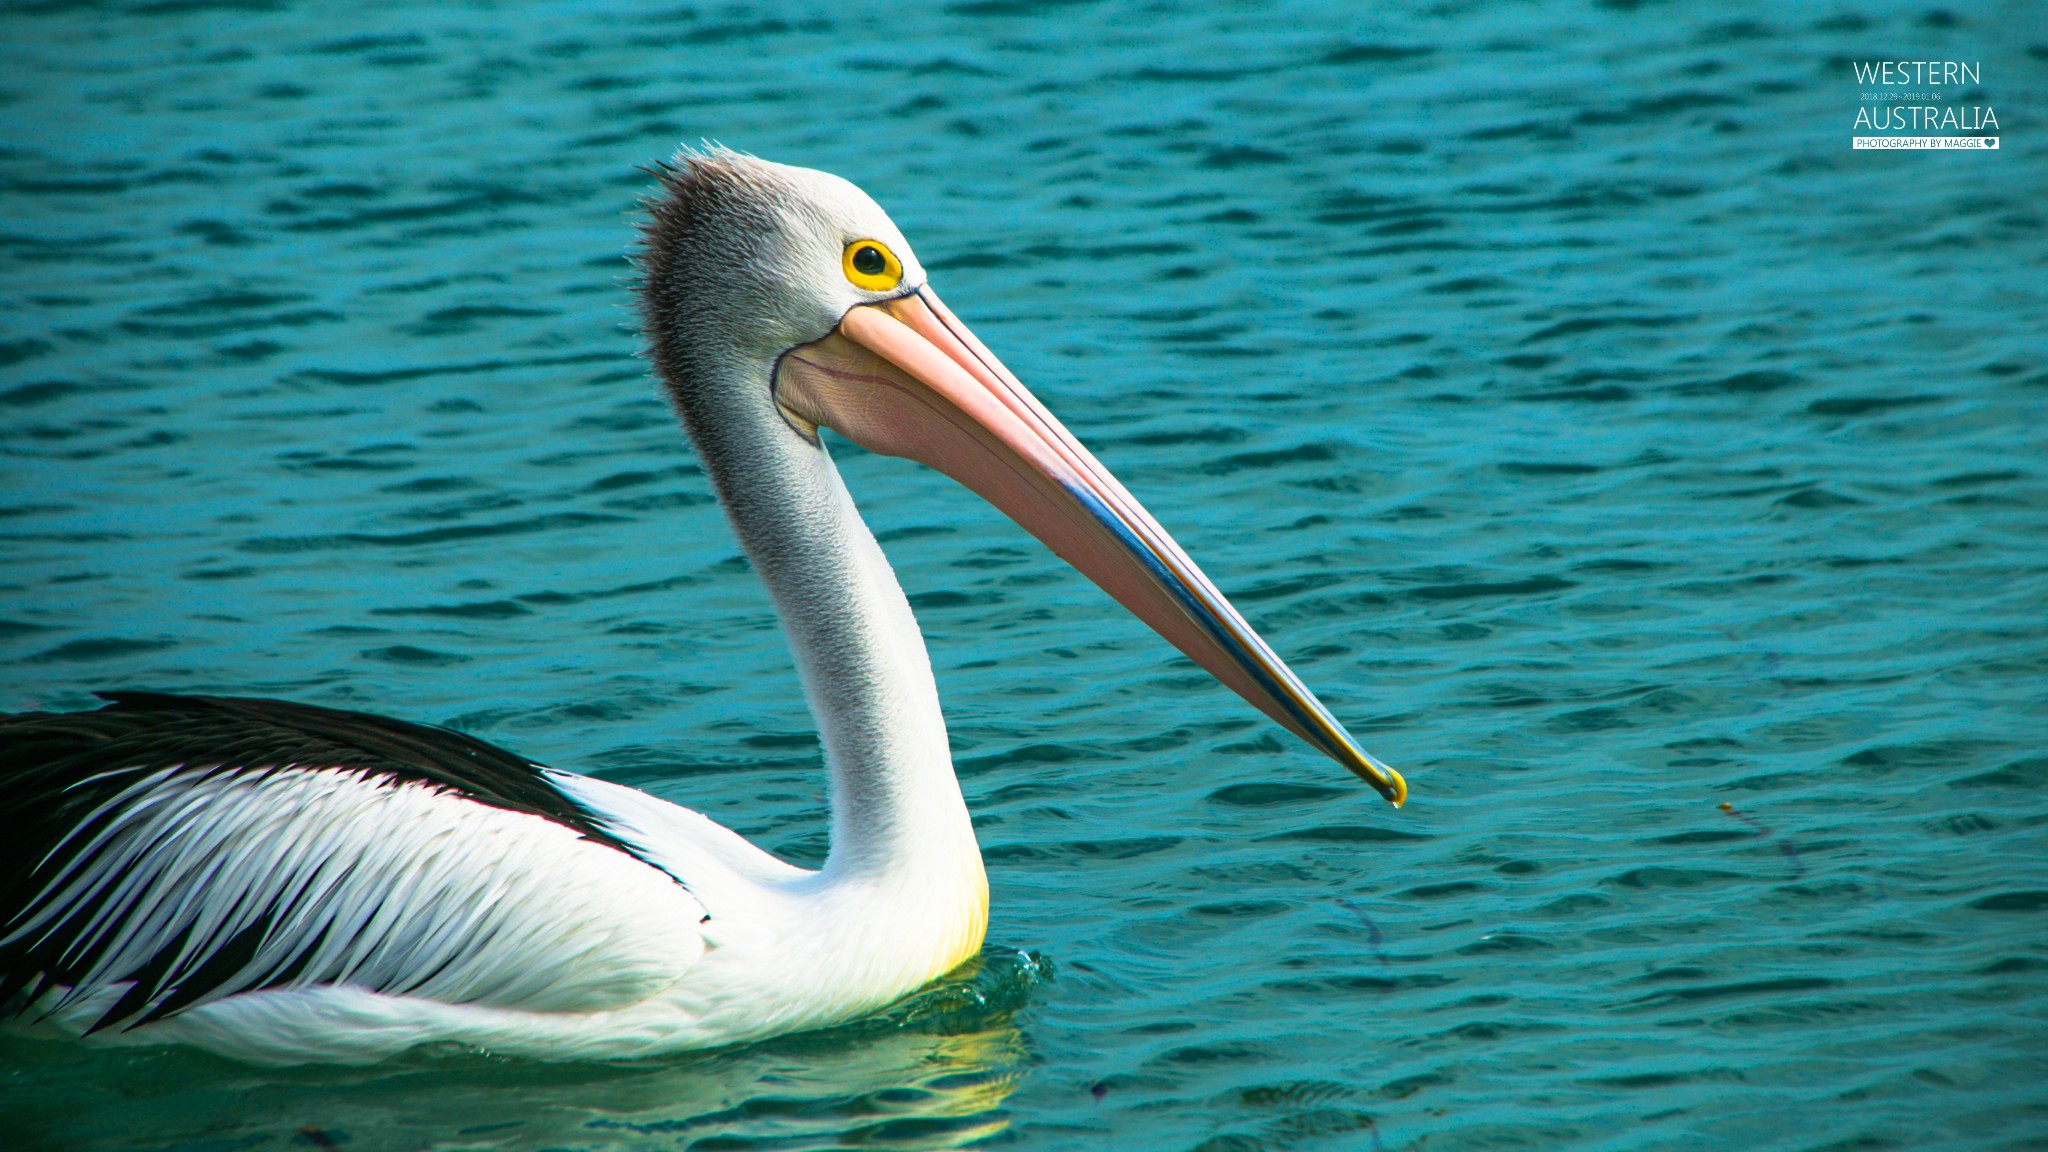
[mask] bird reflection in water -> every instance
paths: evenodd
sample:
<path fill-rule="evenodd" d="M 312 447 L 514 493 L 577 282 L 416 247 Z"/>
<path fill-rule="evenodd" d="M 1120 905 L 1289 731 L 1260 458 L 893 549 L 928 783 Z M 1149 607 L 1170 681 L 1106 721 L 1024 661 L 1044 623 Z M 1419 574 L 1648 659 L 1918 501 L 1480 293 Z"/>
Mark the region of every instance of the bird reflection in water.
<path fill-rule="evenodd" d="M 64 1145 L 169 1144 L 203 1134 L 213 1140 L 285 1138 L 286 1147 L 305 1147 L 311 1130 L 342 1150 L 434 1146 L 453 1141 L 480 1148 L 645 1147 L 649 1140 L 730 1148 L 857 1144 L 877 1149 L 942 1149 L 968 1146 L 1008 1127 L 1003 1104 L 1015 1089 L 1026 1060 L 1026 1042 L 1012 1018 L 1053 969 L 1041 956 L 993 947 L 949 976 L 874 1017 L 830 1030 L 792 1035 L 742 1048 L 657 1061 L 547 1065 L 450 1051 L 372 1067 L 249 1068 L 187 1051 L 97 1052 L 24 1037 L 7 1040 L 0 1060 L 46 1082 L 4 1095 L 25 1108 L 16 1118 Z M 164 1090 L 185 1101 L 175 1114 L 149 1105 Z"/>

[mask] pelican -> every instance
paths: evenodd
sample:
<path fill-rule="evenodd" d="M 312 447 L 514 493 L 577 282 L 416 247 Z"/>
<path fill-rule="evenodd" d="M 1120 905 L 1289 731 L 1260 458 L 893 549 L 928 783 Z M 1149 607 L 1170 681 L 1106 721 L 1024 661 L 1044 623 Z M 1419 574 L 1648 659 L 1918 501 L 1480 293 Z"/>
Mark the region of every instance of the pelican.
<path fill-rule="evenodd" d="M 791 866 L 699 813 L 621 785 L 540 765 L 452 730 L 277 700 L 114 692 L 99 711 L 0 717 L 0 1016 L 104 1043 L 177 1043 L 257 1062 L 370 1062 L 428 1043 L 538 1059 L 613 1059 L 725 1046 L 848 1020 L 887 1005 L 977 954 L 987 929 L 988 889 L 921 632 L 884 554 L 858 514 L 819 433 L 827 428 L 872 452 L 920 461 L 982 495 L 1245 700 L 1401 804 L 1403 778 L 1361 749 L 1134 498 L 939 300 L 910 244 L 870 196 L 837 176 L 707 148 L 659 165 L 638 254 L 640 306 L 653 365 L 701 458 L 743 549 L 770 592 L 799 671 L 829 772 L 830 853 L 818 871 Z"/>

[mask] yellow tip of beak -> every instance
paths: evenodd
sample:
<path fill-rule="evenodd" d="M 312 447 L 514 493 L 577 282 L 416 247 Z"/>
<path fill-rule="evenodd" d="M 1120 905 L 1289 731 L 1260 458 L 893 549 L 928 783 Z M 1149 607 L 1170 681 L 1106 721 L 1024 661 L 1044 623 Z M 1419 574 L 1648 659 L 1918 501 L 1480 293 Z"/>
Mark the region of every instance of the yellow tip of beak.
<path fill-rule="evenodd" d="M 1364 764 L 1353 767 L 1353 772 L 1377 790 L 1397 809 L 1403 807 L 1408 797 L 1408 788 L 1404 777 L 1397 771 L 1373 757 L 1362 753 Z"/>

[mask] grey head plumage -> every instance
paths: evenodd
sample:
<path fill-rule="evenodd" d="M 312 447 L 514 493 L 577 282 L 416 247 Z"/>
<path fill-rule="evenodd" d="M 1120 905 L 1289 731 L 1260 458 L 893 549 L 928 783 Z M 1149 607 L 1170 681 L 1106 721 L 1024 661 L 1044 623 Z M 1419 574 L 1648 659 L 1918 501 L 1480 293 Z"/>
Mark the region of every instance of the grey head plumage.
<path fill-rule="evenodd" d="M 904 267 L 903 290 L 913 290 L 925 280 L 913 251 L 884 211 L 858 187 L 832 174 L 773 163 L 719 147 L 683 151 L 655 170 L 661 188 L 643 203 L 648 213 L 638 254 L 640 313 L 654 364 L 694 434 L 701 419 L 713 417 L 721 386 L 756 384 L 785 350 L 825 337 L 850 307 L 882 298 L 849 284 L 839 265 L 845 246 L 864 237 L 883 241 L 899 255 Z"/>

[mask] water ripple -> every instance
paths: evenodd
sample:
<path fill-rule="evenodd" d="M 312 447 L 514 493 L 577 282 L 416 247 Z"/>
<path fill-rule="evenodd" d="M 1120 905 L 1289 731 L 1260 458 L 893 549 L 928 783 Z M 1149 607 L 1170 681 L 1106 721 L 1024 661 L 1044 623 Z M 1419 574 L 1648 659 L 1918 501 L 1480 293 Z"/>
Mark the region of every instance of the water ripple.
<path fill-rule="evenodd" d="M 1394 814 L 1215 685 L 1015 529 L 934 474 L 837 445 L 838 461 L 924 622 L 996 893 L 982 965 L 851 1029 L 650 1066 L 544 1068 L 441 1053 L 388 1069 L 256 1073 L 179 1053 L 116 1057 L 10 1039 L 0 1122 L 54 1145 L 953 1147 L 999 1137 L 1035 1148 L 1996 1147 L 2036 1132 L 2043 916 L 2044 439 L 2043 153 L 2023 98 L 2045 51 L 2012 13 L 1857 0 L 1826 12 L 1622 3 L 1196 11 L 1146 21 L 1113 4 L 964 0 L 941 7 L 476 7 L 379 10 L 179 1 L 9 8 L 8 146 L 0 152 L 0 466 L 7 471 L 0 641 L 11 706 L 87 707 L 108 686 L 277 694 L 441 722 L 693 804 L 805 863 L 826 851 L 818 747 L 770 611 L 635 353 L 624 253 L 645 163 L 700 137 L 852 176 L 897 215 L 949 301 L 1139 494 L 1369 746 L 1409 774 L 1415 800 Z M 2012 134 L 1997 154 L 1868 157 L 1834 136 L 1857 95 L 1842 61 L 1905 51 L 1976 60 Z"/>

